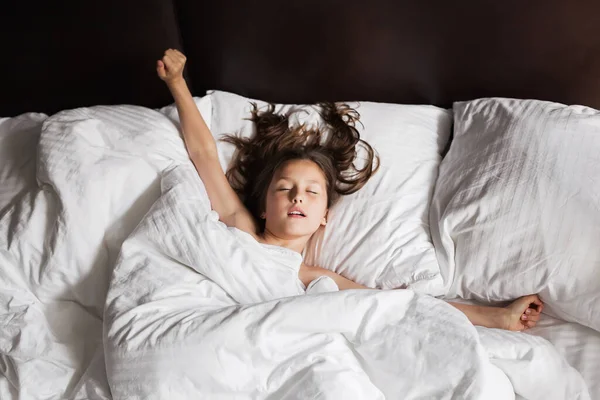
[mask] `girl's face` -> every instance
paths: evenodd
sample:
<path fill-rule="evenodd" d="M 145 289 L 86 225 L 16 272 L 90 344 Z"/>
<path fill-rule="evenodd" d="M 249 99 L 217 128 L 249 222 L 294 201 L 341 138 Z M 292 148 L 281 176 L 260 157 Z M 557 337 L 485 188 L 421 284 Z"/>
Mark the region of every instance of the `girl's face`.
<path fill-rule="evenodd" d="M 275 173 L 267 190 L 266 201 L 266 209 L 263 215 L 266 221 L 266 230 L 283 239 L 292 239 L 304 236 L 311 236 L 322 225 L 326 225 L 327 207 L 327 193 L 326 178 L 317 164 L 309 160 L 292 160 L 283 164 Z"/>

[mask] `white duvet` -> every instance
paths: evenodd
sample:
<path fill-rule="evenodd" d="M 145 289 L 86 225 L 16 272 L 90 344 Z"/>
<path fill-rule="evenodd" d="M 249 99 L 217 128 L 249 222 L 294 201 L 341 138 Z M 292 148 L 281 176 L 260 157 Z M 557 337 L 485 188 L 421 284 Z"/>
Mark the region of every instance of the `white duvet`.
<path fill-rule="evenodd" d="M 160 113 L 136 107 L 100 107 L 59 114 L 46 121 L 38 147 L 35 171 L 38 187 L 12 200 L 0 217 L 0 399 L 270 398 L 389 399 L 402 398 L 510 399 L 516 395 L 529 399 L 589 399 L 582 377 L 562 359 L 548 341 L 534 336 L 473 327 L 462 314 L 444 302 L 408 291 L 336 291 L 329 280 L 318 281 L 306 294 L 296 275 L 300 259 L 287 251 L 254 243 L 246 234 L 224 227 L 208 209 L 206 194 L 188 159 L 174 124 Z"/>
<path fill-rule="evenodd" d="M 514 391 L 531 399 L 586 398 L 585 387 L 579 375 L 565 363 L 546 340 L 503 331 L 475 329 L 461 313 L 442 301 L 406 290 L 386 291 L 354 291 L 305 294 L 296 275 L 302 258 L 259 244 L 247 235 L 223 225 L 209 208 L 208 198 L 193 167 L 185 164 L 163 174 L 161 186 L 162 195 L 135 231 L 124 243 L 111 280 L 105 315 L 105 349 L 108 377 L 113 396 L 125 399 L 178 398 L 335 399 L 421 399 L 512 399 Z"/>
<path fill-rule="evenodd" d="M 29 183 L 8 191 L 18 194 L 10 200 L 3 198 L 0 221 L 0 399 L 108 399 L 110 395 L 105 373 L 102 340 L 102 318 L 111 266 L 116 259 L 122 242 L 133 229 L 160 194 L 158 173 L 173 163 L 188 161 L 175 125 L 164 114 L 140 107 L 119 106 L 72 110 L 53 116 L 38 126 L 39 144 L 17 153 L 20 147 L 10 145 L 11 153 L 4 153 L 8 162 L 0 162 L 3 171 L 20 171 Z M 2 185 L 13 186 L 11 181 L 3 180 Z"/>

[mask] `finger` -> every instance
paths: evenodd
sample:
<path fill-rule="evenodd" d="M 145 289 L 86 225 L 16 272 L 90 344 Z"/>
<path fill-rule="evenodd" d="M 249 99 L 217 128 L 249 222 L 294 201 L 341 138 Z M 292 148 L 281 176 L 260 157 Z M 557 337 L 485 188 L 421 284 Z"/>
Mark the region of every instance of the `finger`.
<path fill-rule="evenodd" d="M 526 328 L 532 328 L 536 326 L 536 322 L 534 321 L 528 321 L 526 324 Z"/>
<path fill-rule="evenodd" d="M 174 49 L 174 52 L 179 56 L 184 59 L 186 59 L 186 57 L 182 52 L 177 49 Z"/>
<path fill-rule="evenodd" d="M 164 60 L 166 57 L 169 61 L 169 65 L 168 65 L 171 69 L 180 68 L 183 66 L 183 62 L 178 56 L 173 53 L 170 53 L 164 57 L 163 58 Z"/>
<path fill-rule="evenodd" d="M 535 322 L 539 321 L 540 317 L 539 315 L 532 315 L 522 314 L 520 319 L 522 320 L 520 321 L 535 321 Z"/>
<path fill-rule="evenodd" d="M 165 63 L 165 61 L 169 63 L 174 63 L 175 61 L 175 60 L 174 56 L 170 53 L 166 53 L 163 57 L 162 59 Z"/>
<path fill-rule="evenodd" d="M 160 78 L 164 77 L 166 74 L 165 67 L 164 63 L 160 60 L 158 60 L 157 63 L 157 72 Z"/>
<path fill-rule="evenodd" d="M 164 56 L 168 56 L 172 58 L 176 58 L 176 51 L 175 53 L 174 49 L 169 48 L 164 52 Z"/>
<path fill-rule="evenodd" d="M 169 49 L 168 54 L 176 61 L 182 64 L 184 64 L 186 60 L 186 59 L 185 55 L 178 50 L 176 49 Z"/>
<path fill-rule="evenodd" d="M 532 321 L 536 322 L 539 321 L 540 317 L 539 315 L 529 315 L 526 320 L 528 321 Z"/>
<path fill-rule="evenodd" d="M 540 315 L 541 313 L 541 311 L 535 308 L 528 308 L 525 312 L 525 314 L 530 315 Z"/>
<path fill-rule="evenodd" d="M 526 314 L 531 315 L 539 315 L 542 313 L 536 309 L 532 308 L 528 308 L 526 311 Z"/>
<path fill-rule="evenodd" d="M 168 49 L 165 53 L 165 55 L 170 56 L 174 61 L 179 62 L 183 62 L 185 61 L 185 57 L 182 53 L 175 49 Z"/>
<path fill-rule="evenodd" d="M 162 60 L 167 70 L 173 70 L 176 68 L 177 64 L 169 55 L 165 55 Z"/>
<path fill-rule="evenodd" d="M 530 298 L 530 302 L 534 304 L 539 307 L 543 305 L 543 303 L 539 298 L 537 295 L 532 295 Z"/>
<path fill-rule="evenodd" d="M 169 67 L 170 61 L 167 57 L 166 55 L 162 57 L 161 61 L 163 64 L 165 69 L 168 69 Z"/>

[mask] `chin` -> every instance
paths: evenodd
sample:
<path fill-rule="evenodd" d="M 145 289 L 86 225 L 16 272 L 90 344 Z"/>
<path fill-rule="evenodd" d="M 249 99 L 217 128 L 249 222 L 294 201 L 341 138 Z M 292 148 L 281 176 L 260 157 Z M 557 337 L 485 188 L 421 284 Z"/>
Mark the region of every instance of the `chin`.
<path fill-rule="evenodd" d="M 285 229 L 280 236 L 287 239 L 293 239 L 312 235 L 312 231 L 308 230 L 290 229 Z"/>
<path fill-rule="evenodd" d="M 287 226 L 283 227 L 282 232 L 283 236 L 290 238 L 300 237 L 305 236 L 310 236 L 315 233 L 318 229 L 312 229 L 311 227 L 293 226 Z"/>

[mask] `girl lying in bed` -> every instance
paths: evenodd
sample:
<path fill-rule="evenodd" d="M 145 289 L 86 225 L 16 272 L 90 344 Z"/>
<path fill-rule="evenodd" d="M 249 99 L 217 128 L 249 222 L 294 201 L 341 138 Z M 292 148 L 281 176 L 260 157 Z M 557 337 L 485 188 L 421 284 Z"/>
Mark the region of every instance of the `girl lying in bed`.
<path fill-rule="evenodd" d="M 379 164 L 378 159 L 370 145 L 361 139 L 355 125 L 358 120 L 358 113 L 346 105 L 327 103 L 320 104 L 320 113 L 329 134 L 325 135 L 320 128 L 289 127 L 287 117 L 275 114 L 273 106 L 260 113 L 255 104 L 250 118 L 256 125 L 256 135 L 250 139 L 228 136 L 225 140 L 235 145 L 238 151 L 232 168 L 224 175 L 220 165 L 215 141 L 196 106 L 182 74 L 186 60 L 185 56 L 177 50 L 169 49 L 157 63 L 157 75 L 166 83 L 176 103 L 187 151 L 204 184 L 212 206 L 223 223 L 246 232 L 259 242 L 283 247 L 302 253 L 311 236 L 322 226 L 326 225 L 328 210 L 340 196 L 353 193 L 360 189 L 376 171 Z M 537 295 L 528 295 L 518 299 L 506 307 L 490 307 L 450 303 L 465 314 L 474 325 L 520 331 L 533 327 L 539 319 L 543 304 Z M 299 270 L 299 279 L 306 285 L 321 276 L 333 278 L 340 290 L 367 288 L 327 269 L 302 264 Z M 368 159 L 361 169 L 354 165 L 357 146 L 362 146 Z"/>

